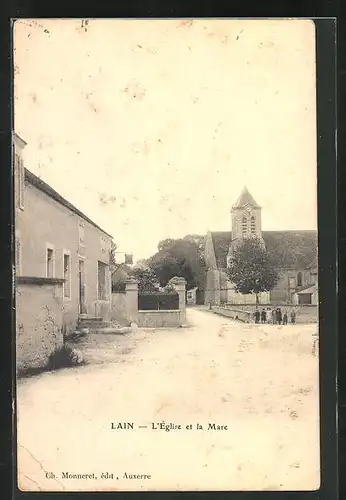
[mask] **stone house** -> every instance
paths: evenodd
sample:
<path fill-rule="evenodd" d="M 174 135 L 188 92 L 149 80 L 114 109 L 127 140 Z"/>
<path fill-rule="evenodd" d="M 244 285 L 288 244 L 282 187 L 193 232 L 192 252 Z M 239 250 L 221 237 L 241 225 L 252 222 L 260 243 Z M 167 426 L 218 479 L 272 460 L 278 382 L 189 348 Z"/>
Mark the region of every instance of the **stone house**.
<path fill-rule="evenodd" d="M 30 366 L 44 364 L 50 353 L 62 343 L 62 333 L 69 333 L 75 329 L 80 319 L 86 316 L 102 318 L 106 320 L 110 317 L 111 297 L 111 278 L 109 265 L 112 237 L 46 183 L 24 167 L 23 150 L 26 144 L 19 136 L 14 134 L 15 230 L 16 317 L 17 325 L 17 359 Z"/>
<path fill-rule="evenodd" d="M 235 247 L 245 238 L 252 237 L 259 238 L 267 250 L 273 257 L 277 263 L 279 276 L 278 282 L 272 291 L 259 294 L 259 303 L 264 304 L 285 304 L 294 302 L 294 295 L 302 290 L 312 286 L 318 287 L 317 258 L 317 231 L 310 230 L 302 231 L 262 231 L 261 208 L 245 187 L 240 196 L 231 209 L 232 231 L 214 232 L 208 232 L 205 238 L 206 281 L 205 290 L 205 303 L 214 305 L 222 303 L 245 304 L 255 304 L 256 299 L 254 294 L 243 295 L 235 292 L 234 287 L 227 277 L 227 269 Z M 312 305 L 316 299 L 316 295 L 311 294 Z M 303 299 L 308 303 L 310 298 L 306 297 Z"/>
<path fill-rule="evenodd" d="M 118 263 L 120 264 L 115 264 L 113 269 L 112 272 L 111 278 L 112 284 L 112 289 L 117 290 L 125 290 L 125 282 L 127 278 L 129 278 L 131 271 L 131 267 L 124 263 Z"/>

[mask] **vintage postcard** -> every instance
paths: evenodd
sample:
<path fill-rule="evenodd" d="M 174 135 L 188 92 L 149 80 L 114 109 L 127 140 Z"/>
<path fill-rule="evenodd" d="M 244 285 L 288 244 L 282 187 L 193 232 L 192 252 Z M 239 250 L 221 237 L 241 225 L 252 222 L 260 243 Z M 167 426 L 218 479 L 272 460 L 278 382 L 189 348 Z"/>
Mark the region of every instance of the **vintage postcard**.
<path fill-rule="evenodd" d="M 315 24 L 310 20 L 152 19 L 20 19 L 14 22 L 14 102 L 13 167 L 15 187 L 15 236 L 17 485 L 21 491 L 148 491 L 316 490 L 320 487 L 317 219 L 316 94 Z"/>

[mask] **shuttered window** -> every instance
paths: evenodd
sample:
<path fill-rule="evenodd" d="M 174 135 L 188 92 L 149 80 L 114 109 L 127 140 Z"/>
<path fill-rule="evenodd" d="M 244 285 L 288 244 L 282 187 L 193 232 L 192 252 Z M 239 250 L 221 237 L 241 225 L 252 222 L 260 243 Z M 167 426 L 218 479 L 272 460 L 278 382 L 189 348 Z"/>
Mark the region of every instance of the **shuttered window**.
<path fill-rule="evenodd" d="M 70 298 L 71 296 L 71 270 L 70 255 L 64 252 L 63 257 L 63 277 L 65 281 L 63 286 L 64 292 L 64 298 Z"/>
<path fill-rule="evenodd" d="M 247 232 L 247 218 L 244 216 L 242 219 L 242 232 L 243 236 L 246 236 Z"/>
<path fill-rule="evenodd" d="M 252 216 L 251 219 L 251 234 L 254 235 L 256 234 L 256 221 L 254 216 Z"/>

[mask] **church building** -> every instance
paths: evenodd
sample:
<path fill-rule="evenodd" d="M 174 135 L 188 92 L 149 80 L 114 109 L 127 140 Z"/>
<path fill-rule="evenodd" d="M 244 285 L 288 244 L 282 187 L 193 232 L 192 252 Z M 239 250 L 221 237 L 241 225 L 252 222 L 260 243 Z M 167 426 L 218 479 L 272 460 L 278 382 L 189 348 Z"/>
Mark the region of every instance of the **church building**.
<path fill-rule="evenodd" d="M 273 290 L 259 294 L 259 303 L 280 305 L 291 304 L 317 305 L 318 299 L 317 231 L 312 230 L 282 231 L 262 231 L 261 209 L 245 186 L 245 188 L 231 210 L 232 230 L 223 232 L 208 232 L 205 238 L 205 259 L 206 265 L 205 304 L 217 305 L 221 303 L 240 304 L 256 304 L 255 294 L 242 294 L 235 292 L 233 284 L 228 280 L 227 271 L 234 248 L 246 238 L 255 237 L 261 240 L 268 253 L 272 256 L 277 264 L 279 279 Z"/>

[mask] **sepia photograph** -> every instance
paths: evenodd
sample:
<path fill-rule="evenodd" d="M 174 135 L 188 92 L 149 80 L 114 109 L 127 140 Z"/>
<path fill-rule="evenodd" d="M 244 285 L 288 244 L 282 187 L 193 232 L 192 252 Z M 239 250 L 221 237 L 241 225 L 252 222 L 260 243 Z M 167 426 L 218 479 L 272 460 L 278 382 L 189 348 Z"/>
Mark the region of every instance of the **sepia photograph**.
<path fill-rule="evenodd" d="M 308 19 L 174 19 L 17 19 L 13 25 L 13 84 L 14 274 L 16 379 L 17 487 L 23 492 L 184 491 L 312 491 L 320 488 L 319 319 L 317 196 L 316 47 L 315 23 Z"/>

